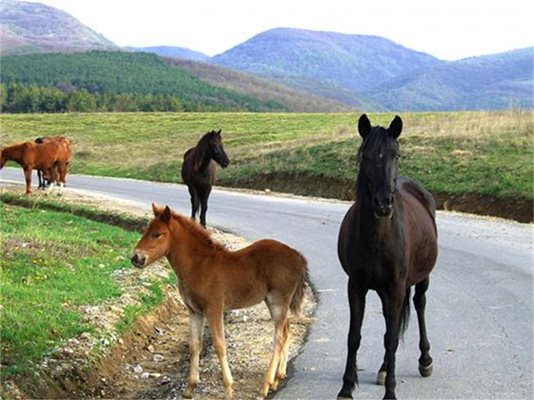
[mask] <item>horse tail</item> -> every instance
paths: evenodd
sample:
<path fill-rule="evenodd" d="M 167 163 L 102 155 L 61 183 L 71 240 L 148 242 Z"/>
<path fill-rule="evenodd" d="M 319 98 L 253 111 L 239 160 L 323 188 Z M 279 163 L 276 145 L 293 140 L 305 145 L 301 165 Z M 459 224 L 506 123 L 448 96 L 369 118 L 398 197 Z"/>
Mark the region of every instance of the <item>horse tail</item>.
<path fill-rule="evenodd" d="M 297 284 L 297 286 L 290 303 L 290 309 L 294 314 L 299 315 L 301 314 L 305 293 L 306 285 L 310 285 L 307 264 L 307 260 L 298 252 L 299 259 L 299 263 L 302 269 L 302 274 Z"/>
<path fill-rule="evenodd" d="M 409 286 L 406 290 L 406 293 L 401 311 L 400 318 L 400 337 L 403 337 L 404 334 L 407 329 L 409 324 L 410 312 L 410 299 L 411 289 Z"/>

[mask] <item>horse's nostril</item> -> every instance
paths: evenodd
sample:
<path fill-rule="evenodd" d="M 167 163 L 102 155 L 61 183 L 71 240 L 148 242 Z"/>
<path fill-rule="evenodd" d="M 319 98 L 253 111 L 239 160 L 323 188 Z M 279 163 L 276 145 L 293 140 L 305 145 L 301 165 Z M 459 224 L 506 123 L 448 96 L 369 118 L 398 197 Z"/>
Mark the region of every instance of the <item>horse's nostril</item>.
<path fill-rule="evenodd" d="M 136 253 L 131 257 L 131 261 L 134 266 L 139 267 L 143 266 L 145 261 L 145 257 L 141 256 L 140 255 Z"/>

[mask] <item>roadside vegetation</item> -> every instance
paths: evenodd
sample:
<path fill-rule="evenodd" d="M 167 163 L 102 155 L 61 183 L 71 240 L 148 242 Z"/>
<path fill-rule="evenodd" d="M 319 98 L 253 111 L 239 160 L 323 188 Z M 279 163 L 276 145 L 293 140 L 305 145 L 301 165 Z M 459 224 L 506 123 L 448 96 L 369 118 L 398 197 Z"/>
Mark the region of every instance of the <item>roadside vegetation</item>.
<path fill-rule="evenodd" d="M 361 140 L 355 128 L 359 113 L 316 114 L 254 113 L 92 113 L 88 114 L 58 114 L 0 115 L 2 145 L 46 135 L 65 135 L 74 142 L 74 157 L 70 171 L 74 173 L 136 178 L 167 182 L 180 182 L 179 171 L 184 151 L 194 145 L 202 134 L 212 129 L 222 129 L 225 147 L 232 162 L 226 170 L 219 170 L 219 185 L 275 189 L 301 194 L 334 197 L 349 199 L 356 174 L 356 152 Z M 400 139 L 402 155 L 401 172 L 420 181 L 433 192 L 451 195 L 470 193 L 505 199 L 512 198 L 532 201 L 533 153 L 533 112 L 514 110 L 503 112 L 403 113 L 404 129 Z M 388 125 L 393 114 L 369 114 L 372 124 Z"/>
<path fill-rule="evenodd" d="M 0 206 L 0 279 L 2 306 L 0 313 L 2 360 L 2 380 L 18 377 L 24 381 L 36 379 L 33 373 L 46 356 L 50 356 L 59 345 L 74 337 L 81 335 L 93 335 L 104 345 L 109 345 L 111 332 L 95 331 L 95 325 L 90 322 L 90 317 L 97 317 L 96 312 L 98 306 L 123 295 L 123 287 L 117 283 L 117 276 L 128 274 L 132 268 L 128 256 L 140 235 L 132 229 L 126 230 L 90 219 L 92 215 L 96 218 L 104 218 L 105 214 L 90 208 L 70 205 L 58 202 L 26 198 L 2 192 Z M 146 281 L 144 289 L 137 292 L 133 301 L 126 306 L 114 328 L 119 332 L 130 326 L 135 316 L 145 313 L 163 301 L 162 280 Z M 138 221 L 124 219 L 124 224 L 136 229 Z M 112 215 L 115 220 L 121 219 L 120 215 Z M 82 214 L 90 218 L 84 217 L 75 214 Z"/>

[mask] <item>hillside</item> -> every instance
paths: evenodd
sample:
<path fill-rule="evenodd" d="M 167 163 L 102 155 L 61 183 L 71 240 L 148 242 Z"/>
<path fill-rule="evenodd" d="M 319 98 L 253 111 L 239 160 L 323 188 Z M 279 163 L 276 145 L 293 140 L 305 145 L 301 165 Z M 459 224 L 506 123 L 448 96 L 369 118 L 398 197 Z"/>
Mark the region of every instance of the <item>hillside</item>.
<path fill-rule="evenodd" d="M 534 47 L 493 55 L 470 58 L 454 62 L 444 63 L 434 67 L 395 78 L 373 89 L 363 93 L 388 109 L 401 110 L 464 110 L 522 108 L 534 108 L 534 102 L 532 94 L 534 80 L 533 69 Z"/>
<path fill-rule="evenodd" d="M 349 106 L 291 89 L 257 77 L 205 63 L 169 58 L 164 59 L 149 53 L 92 51 L 88 53 L 77 53 L 61 54 L 57 53 L 7 56 L 2 57 L 2 95 L 0 103 L 4 112 L 121 111 L 267 111 L 336 112 L 352 110 Z"/>
<path fill-rule="evenodd" d="M 359 95 L 361 91 L 370 89 L 394 77 L 441 63 L 430 55 L 405 48 L 389 40 L 375 36 L 354 35 L 285 28 L 280 28 L 264 32 L 225 52 L 212 58 L 212 62 L 235 69 L 274 79 L 288 85 L 356 105 L 367 104 Z"/>
<path fill-rule="evenodd" d="M 0 32 L 1 36 L 0 47 L 1 54 L 21 54 L 59 51 L 64 52 L 71 52 L 86 51 L 95 49 L 104 50 L 119 49 L 116 45 L 100 34 L 85 26 L 72 16 L 62 11 L 43 4 L 9 0 L 3 0 L 0 4 Z"/>
<path fill-rule="evenodd" d="M 286 111 L 287 107 L 282 104 L 245 95 L 232 91 L 210 85 L 196 78 L 184 70 L 167 65 L 162 59 L 154 54 L 142 53 L 92 51 L 88 53 L 77 53 L 63 54 L 57 53 L 10 56 L 2 57 L 2 83 L 16 92 L 18 83 L 26 86 L 54 88 L 61 93 L 69 93 L 74 90 L 98 96 L 93 100 L 95 106 L 80 111 L 98 111 L 99 102 L 108 100 L 117 94 L 132 95 L 138 94 L 148 96 L 168 96 L 180 102 L 180 107 L 167 110 L 200 111 Z M 116 109 L 112 111 L 146 111 L 157 110 L 163 111 L 167 109 L 153 109 L 149 103 L 147 108 L 129 109 Z M 151 98 L 143 98 L 141 102 L 150 102 Z M 109 111 L 106 104 L 102 111 Z M 8 104 L 11 99 L 8 92 Z"/>
<path fill-rule="evenodd" d="M 211 85 L 234 91 L 246 95 L 273 101 L 287 106 L 288 110 L 292 112 L 340 112 L 353 110 L 354 108 L 342 103 L 301 91 L 296 90 L 267 79 L 261 78 L 251 74 L 244 73 L 220 66 L 194 61 L 183 59 L 164 59 L 168 64 L 175 66 L 187 71 L 199 79 Z"/>
<path fill-rule="evenodd" d="M 167 57 L 185 59 L 199 61 L 205 61 L 211 58 L 206 54 L 185 48 L 181 47 L 169 46 L 153 46 L 151 47 L 127 47 L 128 50 L 139 52 L 147 52 L 156 54 L 163 57 Z"/>

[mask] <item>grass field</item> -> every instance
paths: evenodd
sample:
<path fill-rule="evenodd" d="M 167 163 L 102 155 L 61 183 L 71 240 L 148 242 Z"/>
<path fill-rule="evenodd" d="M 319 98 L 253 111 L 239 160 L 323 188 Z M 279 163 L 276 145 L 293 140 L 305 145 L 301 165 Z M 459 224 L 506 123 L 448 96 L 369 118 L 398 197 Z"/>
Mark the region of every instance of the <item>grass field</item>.
<path fill-rule="evenodd" d="M 110 114 L 0 115 L 2 145 L 45 135 L 64 135 L 72 139 L 75 151 L 71 172 L 87 174 L 129 177 L 178 183 L 182 156 L 186 149 L 194 145 L 202 134 L 212 129 L 223 129 L 224 144 L 232 164 L 225 170 L 219 170 L 219 185 L 277 189 L 303 194 L 348 198 L 356 175 L 356 154 L 360 141 L 356 128 L 358 113 L 310 114 L 248 113 L 114 113 Z M 403 113 L 404 129 L 400 139 L 402 156 L 401 173 L 419 180 L 434 193 L 456 194 L 471 193 L 504 199 L 513 198 L 533 200 L 533 112 L 512 110 L 503 112 Z M 393 114 L 369 114 L 372 124 L 388 126 Z"/>
<path fill-rule="evenodd" d="M 74 211 L 89 215 L 91 210 L 74 207 L 67 208 L 57 204 L 51 204 L 67 212 L 44 210 L 40 201 L 21 198 L 21 202 L 29 202 L 30 208 L 17 206 L 5 203 L 17 198 L 8 196 L 4 192 L 0 204 L 0 243 L 0 278 L 2 305 L 0 314 L 2 357 L 2 374 L 3 380 L 12 376 L 28 376 L 36 364 L 59 344 L 84 332 L 93 333 L 95 328 L 82 318 L 80 306 L 93 306 L 121 295 L 123 290 L 114 280 L 113 273 L 118 270 L 132 268 L 129 261 L 129 253 L 139 238 L 139 233 L 129 231 L 74 215 Z M 127 327 L 136 315 L 142 313 L 162 300 L 162 292 L 158 282 L 153 282 L 147 293 L 139 293 L 139 302 L 128 307 L 119 321 L 119 330 Z"/>

